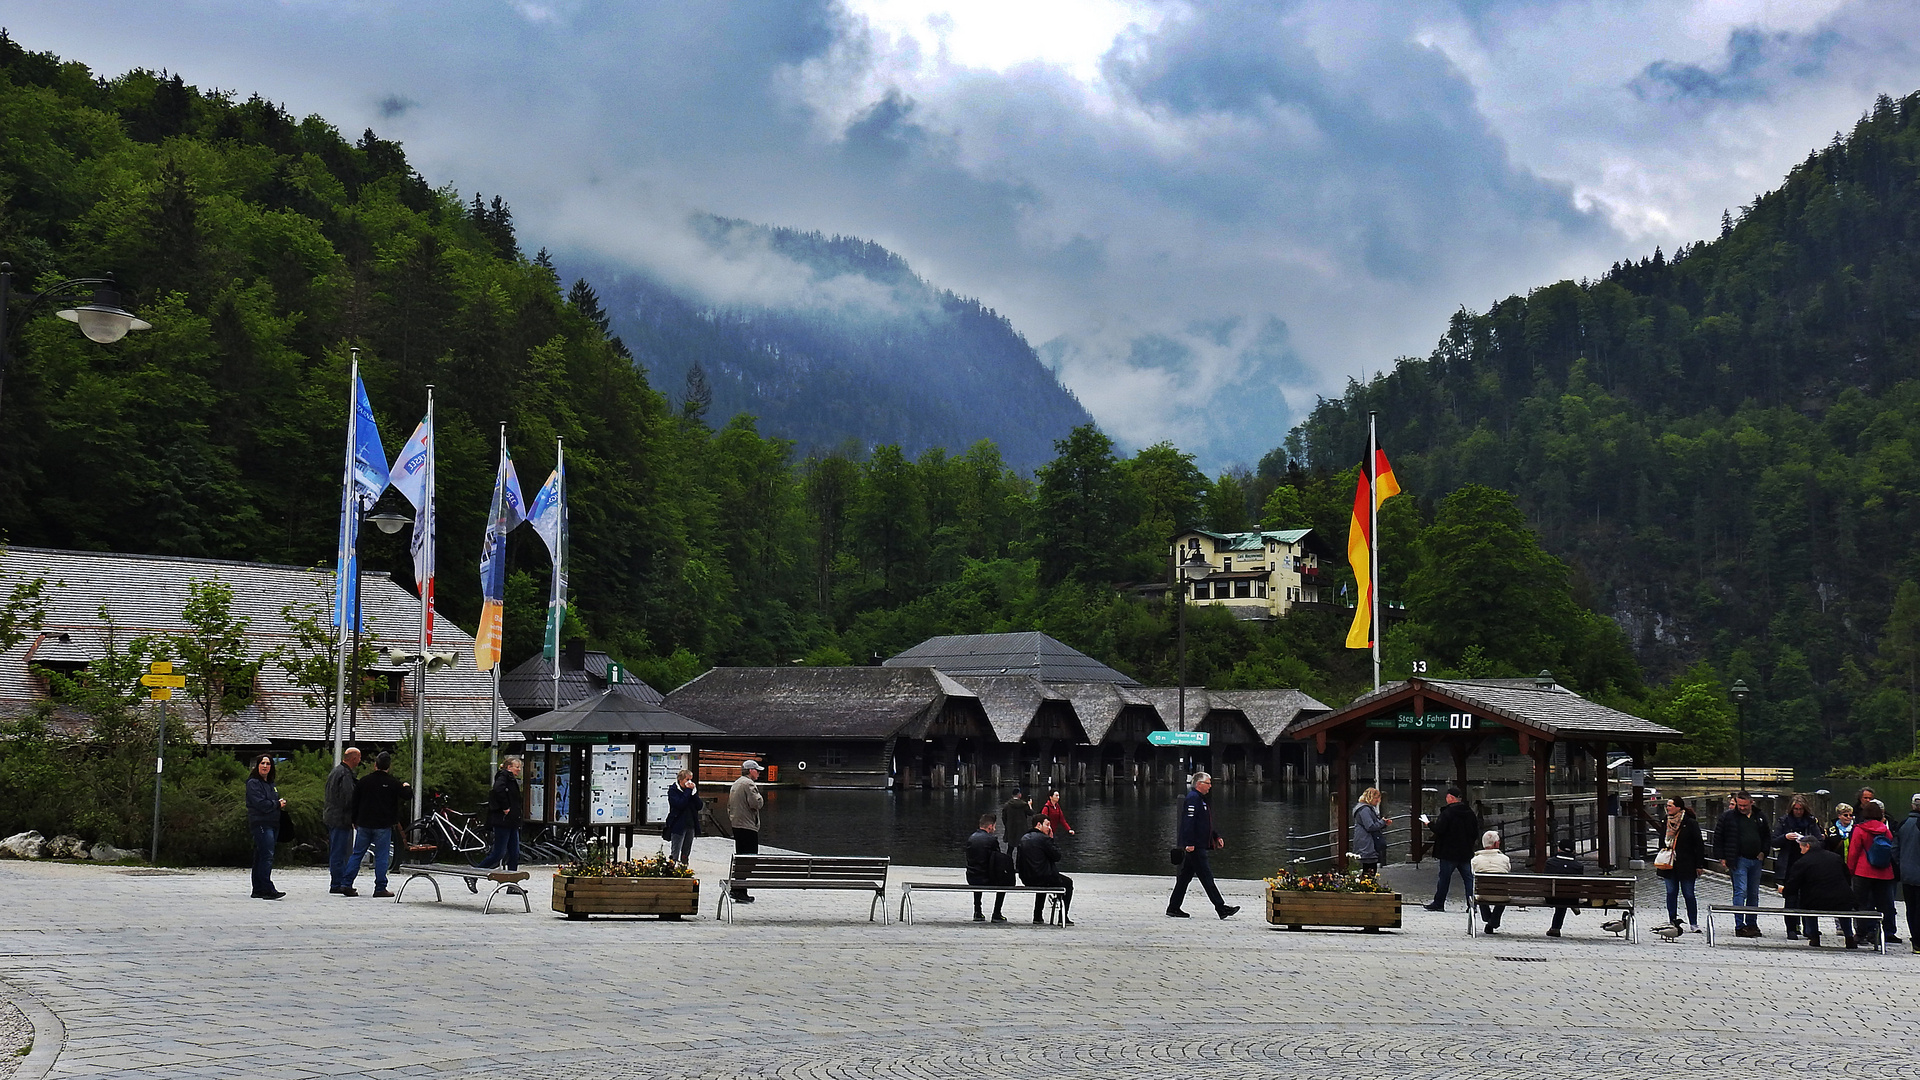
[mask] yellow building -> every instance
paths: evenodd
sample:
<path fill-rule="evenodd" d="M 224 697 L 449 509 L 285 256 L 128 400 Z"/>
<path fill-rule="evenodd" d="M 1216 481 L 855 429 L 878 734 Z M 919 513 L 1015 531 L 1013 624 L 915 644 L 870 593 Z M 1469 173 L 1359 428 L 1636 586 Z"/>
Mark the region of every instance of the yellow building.
<path fill-rule="evenodd" d="M 1323 583 L 1323 567 L 1331 567 L 1331 554 L 1310 529 L 1224 533 L 1195 529 L 1176 534 L 1171 551 L 1173 565 L 1194 563 L 1196 556 L 1209 567 L 1205 578 L 1191 583 L 1190 602 L 1226 606 L 1240 619 L 1278 619 L 1300 604 L 1332 605 L 1335 600 Z"/>

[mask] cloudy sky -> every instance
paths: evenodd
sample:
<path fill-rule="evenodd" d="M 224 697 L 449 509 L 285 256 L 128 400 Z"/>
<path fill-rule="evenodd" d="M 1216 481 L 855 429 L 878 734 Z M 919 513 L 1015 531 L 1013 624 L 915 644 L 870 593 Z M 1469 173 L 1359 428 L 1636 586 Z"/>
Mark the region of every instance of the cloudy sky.
<path fill-rule="evenodd" d="M 135 66 L 177 71 L 200 86 L 263 93 L 294 111 L 400 140 L 428 180 L 507 197 L 524 243 L 643 265 L 721 302 L 794 298 L 794 268 L 703 249 L 684 226 L 691 211 L 871 238 L 902 254 L 926 278 L 1005 312 L 1116 439 L 1129 448 L 1169 438 L 1215 467 L 1258 459 L 1313 402 L 1405 355 L 1426 355 L 1453 311 L 1716 233 L 1721 211 L 1750 201 L 1885 94 L 1920 90 L 1920 0 L 1421 0 L 1245 3 L 1142 0 L 805 0 L 724 4 L 571 0 L 176 0 L 116 7 L 110 20 L 51 3 L 10 4 L 0 20 L 26 48 L 51 50 L 110 74 Z"/>

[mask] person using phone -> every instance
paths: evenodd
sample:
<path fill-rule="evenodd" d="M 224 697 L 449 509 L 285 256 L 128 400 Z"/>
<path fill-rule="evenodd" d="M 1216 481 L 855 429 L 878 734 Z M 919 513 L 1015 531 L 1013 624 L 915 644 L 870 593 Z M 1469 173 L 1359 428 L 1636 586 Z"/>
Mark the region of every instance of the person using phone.
<path fill-rule="evenodd" d="M 687 768 L 678 772 L 676 780 L 667 791 L 669 813 L 665 823 L 664 831 L 669 841 L 669 858 L 683 866 L 688 865 L 694 838 L 699 834 L 698 816 L 702 806 L 693 772 Z"/>

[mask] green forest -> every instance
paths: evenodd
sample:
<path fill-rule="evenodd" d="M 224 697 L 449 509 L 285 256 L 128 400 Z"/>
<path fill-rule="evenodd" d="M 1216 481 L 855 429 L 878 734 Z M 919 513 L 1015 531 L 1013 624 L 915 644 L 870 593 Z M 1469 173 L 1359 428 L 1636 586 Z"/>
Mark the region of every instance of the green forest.
<path fill-rule="evenodd" d="M 7 543 L 326 565 L 334 556 L 349 347 L 360 347 L 363 373 L 390 454 L 424 411 L 426 384 L 437 388 L 440 607 L 469 630 L 478 618 L 477 563 L 501 420 L 530 491 L 566 437 L 572 522 L 572 630 L 665 690 L 713 665 L 866 663 L 937 634 L 1040 629 L 1151 684 L 1176 681 L 1174 610 L 1133 587 L 1165 580 L 1168 538 L 1179 528 L 1314 527 L 1329 550 L 1342 552 L 1367 411 L 1376 409 L 1405 493 L 1382 507 L 1384 593 L 1405 607 L 1386 637 L 1389 678 L 1421 659 L 1437 674 L 1528 675 L 1542 668 L 1608 704 L 1677 724 L 1698 736 L 1665 760 L 1726 761 L 1733 751 L 1725 684 L 1742 677 L 1760 691 L 1748 717 L 1756 763 L 1867 763 L 1907 755 L 1920 656 L 1920 573 L 1909 545 L 1920 309 L 1914 303 L 1918 101 L 1886 102 L 1708 242 L 1458 316 L 1435 352 L 1320 407 L 1256 468 L 1210 477 L 1168 443 L 1125 454 L 1091 424 L 1075 428 L 1032 473 L 1011 468 L 991 442 L 909 455 L 893 444 L 802 455 L 745 416 L 715 417 L 705 394 L 653 387 L 589 281 L 563 282 L 544 251 L 524 252 L 506 199 L 436 187 L 371 130 L 351 140 L 321 119 L 145 70 L 106 79 L 0 36 L 0 253 L 28 292 L 73 276 L 111 276 L 152 329 L 103 348 L 42 309 L 17 333 L 0 403 L 0 516 Z M 1219 688 L 1298 686 L 1337 706 L 1371 685 L 1367 654 L 1342 648 L 1346 616 L 1327 610 L 1260 625 L 1197 607 L 1187 612 L 1189 681 Z M 511 664 L 538 651 L 547 571 L 543 546 L 524 529 L 511 540 L 506 655 Z M 368 540 L 369 562 L 408 579 L 405 533 Z"/>

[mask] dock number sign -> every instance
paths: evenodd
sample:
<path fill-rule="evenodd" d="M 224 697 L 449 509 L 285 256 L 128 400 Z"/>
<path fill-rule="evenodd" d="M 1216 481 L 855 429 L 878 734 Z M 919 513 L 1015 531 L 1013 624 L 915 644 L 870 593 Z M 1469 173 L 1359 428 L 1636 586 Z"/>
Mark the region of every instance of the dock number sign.
<path fill-rule="evenodd" d="M 1450 713 L 1435 712 L 1422 715 L 1410 713 L 1378 716 L 1368 719 L 1366 726 L 1372 729 L 1419 731 L 1476 730 L 1477 718 L 1471 713 L 1454 712 Z"/>

